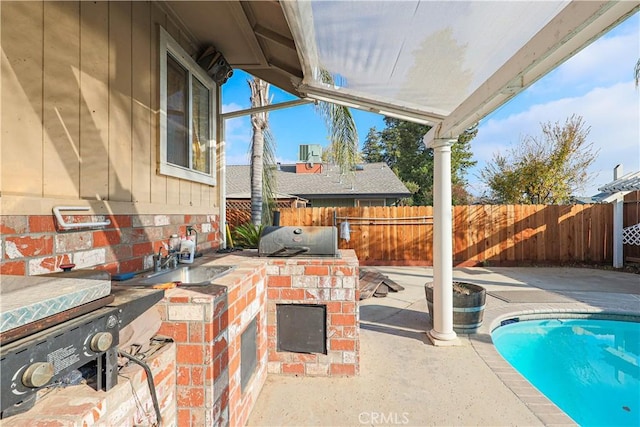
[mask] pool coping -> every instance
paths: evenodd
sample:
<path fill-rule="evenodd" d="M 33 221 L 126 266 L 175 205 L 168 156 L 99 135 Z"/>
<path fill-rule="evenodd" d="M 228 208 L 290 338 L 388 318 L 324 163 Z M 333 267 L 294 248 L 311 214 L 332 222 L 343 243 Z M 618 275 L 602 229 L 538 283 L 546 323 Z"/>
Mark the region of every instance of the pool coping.
<path fill-rule="evenodd" d="M 640 310 L 634 310 L 617 307 L 615 301 L 610 301 L 611 292 L 589 292 L 590 296 L 600 297 L 602 307 L 595 307 L 586 302 L 578 300 L 574 292 L 552 291 L 572 299 L 574 302 L 544 303 L 509 303 L 487 294 L 487 301 L 483 323 L 476 334 L 467 335 L 470 343 L 478 355 L 503 383 L 507 387 L 524 403 L 541 422 L 548 426 L 573 426 L 578 424 L 567 414 L 535 387 L 504 359 L 498 352 L 491 337 L 491 332 L 501 326 L 501 321 L 517 318 L 525 320 L 556 318 L 593 318 L 609 320 L 623 320 L 640 321 Z M 547 289 L 540 292 L 549 292 Z"/>

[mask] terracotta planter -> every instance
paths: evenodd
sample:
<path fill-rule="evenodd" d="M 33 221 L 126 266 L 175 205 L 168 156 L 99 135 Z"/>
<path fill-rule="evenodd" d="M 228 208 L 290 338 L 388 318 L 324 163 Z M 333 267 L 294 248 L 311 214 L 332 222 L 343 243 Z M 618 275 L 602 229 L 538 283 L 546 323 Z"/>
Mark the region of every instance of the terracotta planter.
<path fill-rule="evenodd" d="M 476 332 L 478 328 L 482 325 L 486 298 L 486 290 L 481 286 L 464 282 L 455 282 L 453 297 L 453 328 L 456 333 L 470 334 Z M 429 282 L 425 284 L 425 292 L 429 313 L 433 318 L 433 283 Z M 465 292 L 457 292 L 456 287 L 464 291 Z"/>

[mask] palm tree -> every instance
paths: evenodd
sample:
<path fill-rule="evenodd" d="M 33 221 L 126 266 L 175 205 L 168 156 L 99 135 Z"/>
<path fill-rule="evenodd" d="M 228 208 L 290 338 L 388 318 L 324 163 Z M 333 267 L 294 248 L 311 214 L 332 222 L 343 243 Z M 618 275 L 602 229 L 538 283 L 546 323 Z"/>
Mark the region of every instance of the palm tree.
<path fill-rule="evenodd" d="M 268 111 L 251 114 L 252 135 L 251 146 L 251 222 L 257 227 L 264 223 L 270 222 L 271 212 L 269 208 L 272 204 L 274 189 L 274 176 L 272 168 L 275 162 L 275 143 L 269 130 L 268 117 Z M 253 108 L 270 105 L 269 92 L 269 83 L 255 77 L 248 81 L 251 92 L 251 104 Z M 267 199 L 266 208 L 264 210 L 263 196 Z"/>
<path fill-rule="evenodd" d="M 269 130 L 267 111 L 251 114 L 252 131 L 251 154 L 251 221 L 257 228 L 260 224 L 271 222 L 271 211 L 274 204 L 275 176 L 275 142 Z M 325 121 L 331 142 L 327 152 L 329 160 L 340 167 L 341 173 L 352 173 L 355 165 L 359 160 L 358 141 L 357 129 L 351 113 L 348 107 L 325 102 L 316 102 L 316 109 Z M 269 84 L 256 77 L 248 81 L 251 91 L 251 108 L 266 106 L 270 104 L 269 93 Z M 324 84 L 334 84 L 332 76 L 327 70 L 321 70 L 321 78 Z"/>

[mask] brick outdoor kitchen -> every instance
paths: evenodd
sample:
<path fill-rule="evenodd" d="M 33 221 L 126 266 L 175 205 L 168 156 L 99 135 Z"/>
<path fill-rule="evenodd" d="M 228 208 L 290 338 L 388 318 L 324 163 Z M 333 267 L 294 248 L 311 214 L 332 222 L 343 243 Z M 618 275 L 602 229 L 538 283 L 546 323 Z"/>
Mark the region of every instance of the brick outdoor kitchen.
<path fill-rule="evenodd" d="M 215 280 L 213 285 L 199 289 L 178 287 L 166 290 L 164 298 L 151 309 L 157 311 L 162 321 L 158 336 L 170 338 L 169 342 L 146 361 L 152 370 L 164 425 L 192 426 L 203 425 L 244 425 L 268 375 L 323 376 L 350 376 L 359 374 L 358 260 L 352 250 L 341 251 L 340 257 L 314 258 L 261 258 L 252 250 L 217 256 L 213 250 L 217 228 L 212 227 L 206 217 L 160 216 L 112 218 L 112 225 L 105 230 L 58 233 L 50 217 L 1 217 L 5 252 L 2 264 L 2 274 L 49 273 L 56 270 L 61 263 L 74 261 L 81 267 L 94 264 L 97 257 L 102 263 L 97 268 L 113 272 L 149 268 L 149 255 L 163 237 L 181 230 L 186 222 L 195 222 L 201 236 L 200 249 L 206 253 L 198 260 L 199 264 L 234 266 L 232 270 Z M 54 425 L 130 425 L 154 422 L 152 401 L 142 368 L 130 364 L 120 372 L 117 386 L 106 392 L 84 385 L 55 389 L 31 410 L 2 420 L 2 426 Z M 278 308 L 290 305 L 323 307 L 326 314 L 325 351 L 316 353 L 280 351 L 278 345 Z M 252 325 L 255 335 L 255 365 L 243 368 L 243 335 Z M 247 379 L 243 379 L 243 370 L 252 369 Z"/>

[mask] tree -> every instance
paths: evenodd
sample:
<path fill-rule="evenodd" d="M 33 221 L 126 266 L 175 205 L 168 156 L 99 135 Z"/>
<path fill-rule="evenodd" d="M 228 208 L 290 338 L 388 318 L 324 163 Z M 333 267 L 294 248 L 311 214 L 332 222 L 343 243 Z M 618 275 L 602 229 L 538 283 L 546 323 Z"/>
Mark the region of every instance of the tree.
<path fill-rule="evenodd" d="M 492 199 L 500 203 L 513 204 L 555 204 L 568 203 L 571 195 L 588 182 L 587 168 L 592 164 L 598 154 L 593 149 L 593 144 L 586 141 L 591 128 L 585 126 L 582 117 L 573 115 L 562 125 L 558 122 L 541 124 L 542 135 L 538 137 L 525 137 L 518 146 L 509 151 L 507 155 L 495 154 L 492 161 L 480 173 L 480 178 L 490 189 Z"/>
<path fill-rule="evenodd" d="M 433 201 L 433 150 L 424 146 L 423 137 L 431 127 L 388 117 L 384 118 L 386 128 L 379 132 L 373 128 L 369 131 L 363 150 L 366 162 L 385 161 L 412 193 L 409 203 L 415 205 L 431 205 Z M 452 147 L 452 170 L 453 204 L 467 203 L 468 195 L 466 188 L 466 170 L 473 165 L 477 162 L 471 160 L 472 155 L 469 146 L 470 140 L 478 133 L 475 126 L 459 136 L 457 141 Z"/>
<path fill-rule="evenodd" d="M 371 127 L 365 139 L 362 150 L 363 160 L 368 163 L 376 163 L 384 161 L 383 152 L 384 148 L 380 136 L 375 127 Z"/>
<path fill-rule="evenodd" d="M 275 204 L 274 195 L 276 186 L 275 181 L 275 142 L 269 130 L 268 119 L 267 111 L 251 114 L 252 129 L 251 152 L 251 222 L 257 227 L 261 224 L 271 223 L 271 214 Z M 316 109 L 324 119 L 330 136 L 330 144 L 327 154 L 328 159 L 338 165 L 342 173 L 352 172 L 359 159 L 357 128 L 350 110 L 345 106 L 324 102 L 317 102 Z M 269 93 L 269 84 L 259 78 L 255 77 L 247 81 L 251 91 L 251 108 L 266 106 L 270 104 Z M 327 70 L 321 70 L 320 75 L 323 82 L 327 84 L 334 84 L 334 79 Z"/>
<path fill-rule="evenodd" d="M 251 114 L 252 138 L 250 146 L 251 154 L 250 172 L 251 190 L 251 222 L 257 227 L 264 223 L 270 222 L 272 201 L 275 186 L 274 181 L 273 165 L 275 164 L 275 143 L 269 130 L 268 119 L 268 111 Z M 247 81 L 251 91 L 251 104 L 252 108 L 270 105 L 269 92 L 269 83 L 255 77 Z M 265 205 L 263 198 L 267 201 Z"/>

